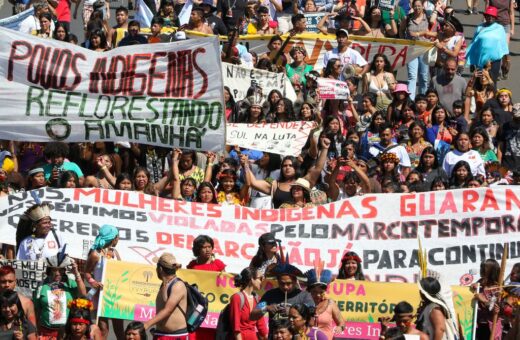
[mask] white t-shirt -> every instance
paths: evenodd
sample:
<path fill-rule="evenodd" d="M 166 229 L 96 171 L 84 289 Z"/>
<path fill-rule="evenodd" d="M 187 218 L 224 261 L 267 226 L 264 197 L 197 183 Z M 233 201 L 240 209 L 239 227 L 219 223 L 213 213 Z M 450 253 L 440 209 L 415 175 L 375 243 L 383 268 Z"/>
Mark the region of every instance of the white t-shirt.
<path fill-rule="evenodd" d="M 456 163 L 460 161 L 466 161 L 470 166 L 473 176 L 480 175 L 485 176 L 486 173 L 483 160 L 478 152 L 474 150 L 470 150 L 464 153 L 457 150 L 454 150 L 447 153 L 444 159 L 442 166 L 448 176 L 450 176 Z"/>
<path fill-rule="evenodd" d="M 19 28 L 19 32 L 25 33 L 28 34 L 32 34 L 32 32 L 40 29 L 40 23 L 38 18 L 37 18 L 33 15 L 31 15 L 24 19 L 20 24 Z M 54 22 L 51 22 L 51 32 L 55 31 L 54 30 Z"/>
<path fill-rule="evenodd" d="M 338 52 L 338 48 L 337 47 L 332 50 L 325 53 L 323 60 L 323 67 L 326 68 L 328 61 L 333 58 L 338 58 L 343 66 L 352 64 L 353 65 L 357 65 L 363 67 L 368 63 L 361 54 L 357 51 L 349 47 L 347 49 L 345 52 L 341 53 Z"/>
<path fill-rule="evenodd" d="M 276 20 L 277 18 L 277 12 L 275 7 L 271 1 L 267 0 L 262 0 L 261 3 L 261 5 L 266 7 L 269 9 L 269 13 L 272 20 Z M 274 1 L 280 5 L 280 6 L 282 5 L 282 1 L 280 0 L 278 0 Z"/>
<path fill-rule="evenodd" d="M 34 238 L 31 236 L 29 236 L 22 241 L 18 250 L 17 257 L 18 260 L 30 260 L 35 261 L 40 260 L 44 258 L 52 256 L 57 254 L 64 245 L 63 241 L 58 233 L 53 233 L 51 230 L 47 235 L 45 239 L 41 238 Z"/>

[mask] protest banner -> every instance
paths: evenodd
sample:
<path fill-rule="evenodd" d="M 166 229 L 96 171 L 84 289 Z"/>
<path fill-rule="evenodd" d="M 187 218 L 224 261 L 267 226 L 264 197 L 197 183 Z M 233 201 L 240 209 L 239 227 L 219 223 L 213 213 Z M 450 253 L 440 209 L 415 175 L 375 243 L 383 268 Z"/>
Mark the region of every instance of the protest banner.
<path fill-rule="evenodd" d="M 12 267 L 15 271 L 16 279 L 16 290 L 20 293 L 28 297 L 32 297 L 34 292 L 38 287 L 40 283 L 44 280 L 46 276 L 45 274 L 46 266 L 45 262 L 41 261 L 32 261 L 10 260 L 2 259 L 0 262 L 0 266 L 8 265 Z"/>
<path fill-rule="evenodd" d="M 369 339 L 377 339 L 381 331 L 377 321 L 379 317 L 392 316 L 394 306 L 401 301 L 407 301 L 415 307 L 419 307 L 420 299 L 417 284 L 393 283 L 382 283 L 365 281 L 337 280 L 330 284 L 327 294 L 329 298 L 335 300 L 345 320 L 348 320 L 345 330 L 338 338 Z M 140 321 L 144 322 L 152 318 L 155 314 L 155 299 L 160 287 L 161 281 L 156 277 L 155 266 L 115 261 L 107 261 L 103 273 L 103 287 L 99 309 L 99 316 L 106 317 Z M 232 295 L 239 290 L 234 287 L 233 274 L 179 269 L 177 274 L 180 278 L 189 283 L 197 283 L 198 288 L 207 298 L 209 303 L 207 316 L 201 327 L 216 328 L 219 314 L 229 302 Z M 452 286 L 453 300 L 455 311 L 459 318 L 466 339 L 471 339 L 473 313 L 471 303 L 473 296 L 468 287 L 462 287 Z M 276 286 L 276 282 L 272 280 L 265 280 L 260 295 L 266 291 Z"/>
<path fill-rule="evenodd" d="M 424 54 L 433 47 L 433 43 L 424 41 L 401 39 L 377 38 L 362 36 L 349 35 L 350 47 L 356 50 L 370 63 L 376 54 L 385 54 L 389 60 L 392 69 L 396 70 L 405 66 L 412 60 Z M 293 36 L 284 51 L 288 53 L 294 45 L 302 46 L 306 49 L 307 55 L 305 62 L 310 65 L 313 65 L 316 70 L 320 70 L 326 66 L 323 63 L 323 57 L 326 52 L 331 50 L 337 46 L 335 35 L 331 34 L 304 33 Z M 259 55 L 268 51 L 267 44 L 273 35 L 245 35 L 239 37 L 239 42 L 247 47 L 251 51 L 255 52 Z M 199 37 L 206 35 L 193 31 L 186 31 L 190 37 Z M 220 37 L 221 41 L 225 41 L 226 37 Z M 282 36 L 285 41 L 287 34 Z"/>
<path fill-rule="evenodd" d="M 248 88 L 254 85 L 261 87 L 264 99 L 267 99 L 267 95 L 273 90 L 277 90 L 281 92 L 283 96 L 293 101 L 297 98 L 293 87 L 292 86 L 285 73 L 276 73 L 254 68 L 249 68 L 242 66 L 223 62 L 223 79 L 224 85 L 229 87 L 235 100 L 245 99 Z"/>
<path fill-rule="evenodd" d="M 274 123 L 242 124 L 236 123 L 228 123 L 226 133 L 226 141 L 228 145 L 237 145 L 241 147 L 267 152 L 284 155 L 298 156 L 301 152 L 301 150 L 307 141 L 309 133 L 315 126 L 315 122 L 294 121 L 296 122 Z"/>
<path fill-rule="evenodd" d="M 151 44 L 144 52 L 142 46 L 128 46 L 101 53 L 58 41 L 39 38 L 0 28 L 0 102 L 4 103 L 0 117 L 0 132 L 4 139 L 41 142 L 59 140 L 67 142 L 94 141 L 122 141 L 201 150 L 221 150 L 224 144 L 225 130 L 222 85 L 222 74 L 218 43 L 215 37 L 168 44 Z"/>
<path fill-rule="evenodd" d="M 520 240 L 516 236 L 520 230 L 520 188 L 498 186 L 493 188 L 485 188 L 402 194 L 373 194 L 358 196 L 316 207 L 301 209 L 256 209 L 238 206 L 216 205 L 180 201 L 129 191 L 108 190 L 95 188 L 69 189 L 43 188 L 35 191 L 41 200 L 54 205 L 51 214 L 54 226 L 68 245 L 67 251 L 74 258 L 85 259 L 100 226 L 104 224 L 115 225 L 120 231 L 119 252 L 124 255 L 123 260 L 148 264 L 157 254 L 174 247 L 179 263 L 188 263 L 192 258 L 191 246 L 194 238 L 201 234 L 208 234 L 215 240 L 215 254 L 225 262 L 229 271 L 237 272 L 247 266 L 257 251 L 259 235 L 271 231 L 281 240 L 290 262 L 304 270 L 311 268 L 317 258 L 325 261 L 325 267 L 337 272 L 343 252 L 353 250 L 361 256 L 364 274 L 370 281 L 413 282 L 417 279 L 418 257 L 417 252 L 418 236 L 427 252 L 430 268 L 448 275 L 451 284 L 467 285 L 478 279 L 480 263 L 489 258 L 501 259 L 504 243 L 509 243 L 509 259 L 520 259 Z M 28 191 L 0 198 L 0 232 L 3 236 L 2 243 L 15 245 L 15 229 L 20 215 L 35 202 Z M 514 261 L 507 261 L 509 271 Z"/>
<path fill-rule="evenodd" d="M 320 99 L 340 99 L 347 100 L 350 96 L 348 85 L 346 82 L 333 79 L 325 78 L 317 78 L 318 88 L 318 95 Z"/>
<path fill-rule="evenodd" d="M 324 12 L 318 12 L 314 13 L 303 13 L 306 20 L 306 31 L 311 32 L 315 32 L 315 33 L 319 32 L 318 25 L 321 20 L 324 16 L 328 15 L 330 13 Z"/>
<path fill-rule="evenodd" d="M 22 12 L 12 16 L 2 19 L 0 19 L 0 27 L 2 27 L 17 31 L 17 30 L 21 29 L 20 28 L 21 23 L 28 17 L 33 15 L 34 13 L 34 8 L 32 7 Z"/>

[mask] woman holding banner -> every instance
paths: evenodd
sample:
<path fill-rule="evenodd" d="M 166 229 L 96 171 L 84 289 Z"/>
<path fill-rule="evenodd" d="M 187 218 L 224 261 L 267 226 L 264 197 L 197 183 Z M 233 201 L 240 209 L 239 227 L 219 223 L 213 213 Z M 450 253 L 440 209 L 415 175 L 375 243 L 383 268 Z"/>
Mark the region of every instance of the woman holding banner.
<path fill-rule="evenodd" d="M 103 268 L 105 261 L 115 259 L 119 261 L 121 260 L 119 254 L 115 248 L 119 240 L 119 231 L 115 226 L 109 225 L 103 225 L 99 230 L 98 234 L 90 250 L 87 260 L 85 272 L 85 277 L 94 292 L 92 295 L 96 294 L 93 298 L 93 304 L 97 307 L 99 295 L 99 291 L 104 288 L 101 281 L 102 277 Z M 120 338 L 124 336 L 124 328 L 122 320 L 113 319 L 112 323 L 113 325 L 115 334 Z M 109 332 L 108 320 L 105 318 L 99 318 L 99 327 L 105 338 Z"/>

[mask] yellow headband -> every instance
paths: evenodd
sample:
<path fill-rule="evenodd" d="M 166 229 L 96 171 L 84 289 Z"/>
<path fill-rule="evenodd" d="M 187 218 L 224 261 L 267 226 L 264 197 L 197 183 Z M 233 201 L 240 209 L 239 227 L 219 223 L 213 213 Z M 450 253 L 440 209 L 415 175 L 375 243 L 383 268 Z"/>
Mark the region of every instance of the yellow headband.
<path fill-rule="evenodd" d="M 502 93 L 507 93 L 511 99 L 512 97 L 512 93 L 509 89 L 503 88 L 497 91 L 497 97 Z"/>

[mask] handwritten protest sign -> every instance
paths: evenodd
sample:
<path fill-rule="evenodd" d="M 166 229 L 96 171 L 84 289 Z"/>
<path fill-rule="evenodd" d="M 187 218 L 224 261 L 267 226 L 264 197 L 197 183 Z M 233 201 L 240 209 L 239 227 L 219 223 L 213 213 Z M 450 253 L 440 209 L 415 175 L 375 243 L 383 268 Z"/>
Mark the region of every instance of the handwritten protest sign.
<path fill-rule="evenodd" d="M 296 100 L 296 94 L 292 86 L 285 73 L 276 73 L 254 68 L 248 68 L 243 66 L 226 63 L 222 63 L 223 67 L 223 77 L 224 85 L 229 87 L 235 100 L 239 100 L 245 98 L 248 90 L 251 85 L 256 85 L 262 88 L 262 92 L 264 99 L 267 99 L 267 95 L 273 90 L 277 90 L 281 92 L 283 96 L 293 101 Z"/>
<path fill-rule="evenodd" d="M 379 317 L 392 315 L 394 306 L 401 301 L 407 301 L 415 307 L 419 306 L 420 300 L 417 284 L 391 283 L 383 283 L 363 281 L 337 280 L 329 284 L 328 298 L 335 300 L 345 320 L 349 320 L 343 333 L 338 338 L 370 339 L 378 338 L 381 330 L 377 321 Z M 156 277 L 155 266 L 115 261 L 107 261 L 104 268 L 103 281 L 104 287 L 101 298 L 102 303 L 99 308 L 100 316 L 111 318 L 144 321 L 151 319 L 155 314 L 155 298 L 162 282 Z M 198 288 L 208 299 L 209 303 L 207 316 L 201 327 L 216 328 L 219 314 L 229 302 L 232 295 L 238 291 L 233 282 L 233 275 L 228 273 L 221 273 L 182 269 L 177 272 L 179 277 L 189 283 L 197 283 Z M 452 286 L 454 311 L 459 317 L 465 338 L 470 339 L 472 328 L 472 295 L 467 287 Z M 269 280 L 264 282 L 260 296 L 266 291 L 276 286 L 276 282 Z"/>
<path fill-rule="evenodd" d="M 33 292 L 37 289 L 39 284 L 43 281 L 46 275 L 45 274 L 46 264 L 42 261 L 32 261 L 10 260 L 4 260 L 0 260 L 0 266 L 8 265 L 14 268 L 16 277 L 16 290 L 20 293 L 28 297 L 32 297 Z"/>
<path fill-rule="evenodd" d="M 501 258 L 504 242 L 510 243 L 508 270 L 520 255 L 520 241 L 515 237 L 520 219 L 520 187 L 500 187 L 402 194 L 373 194 L 358 196 L 316 207 L 301 209 L 256 209 L 238 206 L 216 205 L 180 201 L 129 191 L 108 190 L 95 188 L 69 189 L 43 188 L 35 191 L 42 200 L 54 205 L 51 214 L 54 226 L 68 245 L 67 250 L 72 257 L 83 259 L 102 224 L 116 225 L 120 231 L 119 252 L 125 255 L 125 260 L 149 264 L 157 254 L 173 247 L 180 263 L 188 263 L 192 258 L 192 243 L 194 238 L 203 233 L 211 235 L 215 243 L 215 252 L 227 265 L 227 270 L 237 272 L 248 266 L 258 247 L 258 237 L 265 232 L 272 232 L 281 240 L 290 262 L 304 270 L 312 267 L 316 258 L 325 261 L 325 267 L 337 272 L 345 248 L 355 251 L 361 256 L 365 276 L 371 281 L 412 282 L 416 279 L 418 265 L 417 238 L 421 237 L 432 270 L 437 270 L 448 276 L 451 284 L 469 284 L 478 279 L 479 265 L 487 258 Z M 19 216 L 35 202 L 28 191 L 0 198 L 0 232 L 4 244 L 15 244 L 15 230 Z"/>
<path fill-rule="evenodd" d="M 0 102 L 4 103 L 0 117 L 0 132 L 3 139 L 44 142 L 58 140 L 69 142 L 90 141 L 123 141 L 204 150 L 220 150 L 224 144 L 224 118 L 221 62 L 215 56 L 220 54 L 217 37 L 185 41 L 178 43 L 148 45 L 145 52 L 142 46 L 128 46 L 101 53 L 58 41 L 39 38 L 0 28 Z"/>
<path fill-rule="evenodd" d="M 320 99 L 340 99 L 347 100 L 350 96 L 350 92 L 347 83 L 342 81 L 326 78 L 317 78 L 318 88 L 318 94 Z"/>
<path fill-rule="evenodd" d="M 295 121 L 297 122 L 277 123 L 242 124 L 234 123 L 228 123 L 226 132 L 227 134 L 226 140 L 228 145 L 237 145 L 241 147 L 278 154 L 296 156 L 300 154 L 302 148 L 307 141 L 311 129 L 316 125 L 312 122 Z"/>

